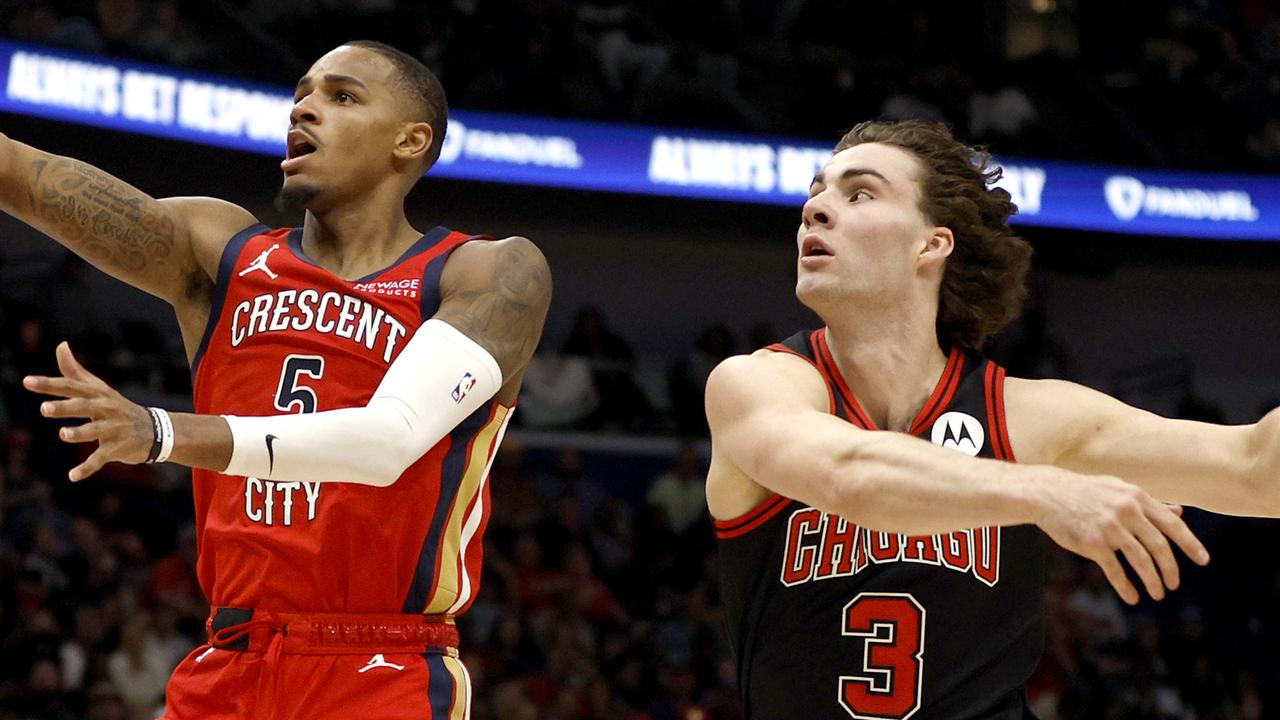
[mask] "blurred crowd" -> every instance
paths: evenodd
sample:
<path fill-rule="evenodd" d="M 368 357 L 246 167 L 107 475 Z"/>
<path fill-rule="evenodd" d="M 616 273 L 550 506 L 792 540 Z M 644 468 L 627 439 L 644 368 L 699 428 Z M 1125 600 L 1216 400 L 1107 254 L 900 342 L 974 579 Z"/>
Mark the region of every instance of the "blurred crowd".
<path fill-rule="evenodd" d="M 778 338 L 762 324 L 740 341 L 725 325 L 711 325 L 685 354 L 671 357 L 661 371 L 645 371 L 599 309 L 583 308 L 563 344 L 540 352 L 520 414 L 542 442 L 531 445 L 517 429 L 504 444 L 492 468 L 492 512 L 481 595 L 461 624 L 464 656 L 476 686 L 476 720 L 730 720 L 738 717 L 734 668 L 724 640 L 713 538 L 703 494 L 706 449 L 700 411 L 663 398 L 700 395 L 708 371 L 720 358 Z M 141 720 L 155 716 L 169 671 L 201 640 L 207 606 L 194 575 L 195 544 L 189 476 L 182 468 L 109 466 L 87 483 L 66 483 L 65 471 L 87 452 L 58 443 L 55 423 L 39 418 L 35 399 L 19 387 L 23 374 L 53 372 L 53 340 L 69 337 L 86 365 L 136 398 L 182 408 L 190 388 L 181 351 L 148 329 L 94 315 L 76 287 L 81 265 L 71 262 L 37 305 L 0 302 L 0 720 Z M 1280 522 L 1217 518 L 1188 511 L 1215 559 L 1205 571 L 1184 566 L 1184 587 L 1160 603 L 1124 607 L 1094 565 L 1053 548 L 1046 600 L 1050 619 L 1044 659 L 1029 687 L 1032 702 L 1044 720 L 1263 720 L 1280 714 L 1280 570 L 1267 553 L 1280 545 Z M 1034 308 L 996 347 L 996 354 L 1021 374 L 1071 376 L 1070 354 L 1049 336 Z M 640 433 L 669 439 L 657 452 L 625 442 Z M 1188 395 L 1186 411 L 1206 419 L 1221 411 Z M 574 443 L 585 434 L 603 439 L 586 452 Z M 574 402 L 555 402 L 557 390 Z"/>
<path fill-rule="evenodd" d="M 998 0 L 980 3 L 897 3 L 890 0 L 720 0 L 692 3 L 669 0 L 455 0 L 427 3 L 404 0 L 222 0 L 0 0 L 0 27 L 7 37 L 272 81 L 291 86 L 317 56 L 349 38 L 382 39 L 417 56 L 439 73 L 456 107 L 807 136 L 832 140 L 859 119 L 917 117 L 946 121 L 971 140 L 991 143 L 1001 153 L 1219 170 L 1275 170 L 1280 168 L 1280 13 L 1274 0 L 1204 0 L 1083 2 L 1079 0 Z"/>

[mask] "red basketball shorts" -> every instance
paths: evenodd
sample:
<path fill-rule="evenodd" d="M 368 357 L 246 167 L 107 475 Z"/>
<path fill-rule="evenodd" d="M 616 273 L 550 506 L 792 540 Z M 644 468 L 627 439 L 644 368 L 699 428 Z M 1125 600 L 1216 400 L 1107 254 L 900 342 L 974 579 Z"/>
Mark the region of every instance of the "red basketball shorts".
<path fill-rule="evenodd" d="M 469 715 L 471 689 L 468 673 L 456 655 L 457 633 L 451 624 L 431 622 L 421 616 L 374 615 L 262 614 L 249 621 L 252 611 L 220 608 L 209 618 L 211 644 L 199 647 L 185 658 L 175 670 L 166 689 L 165 720 L 333 720 L 355 718 L 363 720 L 465 720 Z"/>

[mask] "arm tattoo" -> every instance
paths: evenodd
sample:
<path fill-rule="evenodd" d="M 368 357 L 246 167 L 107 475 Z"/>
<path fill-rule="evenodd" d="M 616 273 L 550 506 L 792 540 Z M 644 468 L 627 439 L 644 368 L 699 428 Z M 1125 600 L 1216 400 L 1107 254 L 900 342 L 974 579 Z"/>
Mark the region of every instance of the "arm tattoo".
<path fill-rule="evenodd" d="M 28 199 L 40 229 L 99 268 L 117 275 L 149 274 L 171 263 L 175 242 L 175 227 L 173 221 L 155 199 L 106 173 L 84 163 L 70 159 L 46 156 L 32 163 Z"/>
<path fill-rule="evenodd" d="M 496 359 L 506 379 L 520 369 L 532 354 L 540 338 L 551 296 L 551 276 L 545 260 L 529 241 L 503 242 L 496 251 L 490 276 L 455 294 L 437 316 L 462 332 L 486 349 Z"/>

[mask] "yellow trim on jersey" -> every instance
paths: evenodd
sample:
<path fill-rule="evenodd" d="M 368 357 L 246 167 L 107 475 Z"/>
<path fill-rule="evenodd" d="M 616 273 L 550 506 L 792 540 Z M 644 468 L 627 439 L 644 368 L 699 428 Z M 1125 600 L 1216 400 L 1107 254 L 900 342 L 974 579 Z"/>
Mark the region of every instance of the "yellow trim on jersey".
<path fill-rule="evenodd" d="M 510 416 L 511 410 L 499 404 L 493 418 L 478 431 L 471 443 L 461 482 L 441 536 L 439 571 L 429 600 L 424 610 L 425 614 L 443 614 L 448 612 L 463 591 L 464 580 L 461 573 L 465 572 L 463 535 L 468 516 L 468 509 L 480 493 L 493 456 L 496 452 L 497 441 Z M 470 514 L 481 513 L 485 510 L 478 501 Z M 474 593 L 474 583 L 468 581 L 470 592 Z"/>
<path fill-rule="evenodd" d="M 454 700 L 447 720 L 470 720 L 471 688 L 469 675 L 460 660 L 446 655 L 443 659 L 444 665 L 454 680 L 455 694 Z"/>

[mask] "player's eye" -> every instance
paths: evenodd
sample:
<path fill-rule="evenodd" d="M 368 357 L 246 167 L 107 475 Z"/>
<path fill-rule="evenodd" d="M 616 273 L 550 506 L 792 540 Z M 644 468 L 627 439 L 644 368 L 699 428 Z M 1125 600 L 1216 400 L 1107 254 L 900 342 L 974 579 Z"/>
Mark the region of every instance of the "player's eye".
<path fill-rule="evenodd" d="M 851 196 L 850 201 L 855 202 L 862 200 L 871 199 L 871 195 L 868 190 L 863 189 L 859 189 Z"/>
<path fill-rule="evenodd" d="M 348 102 L 354 101 L 354 97 L 345 91 L 337 91 L 334 96 L 336 101 L 344 104 Z"/>

